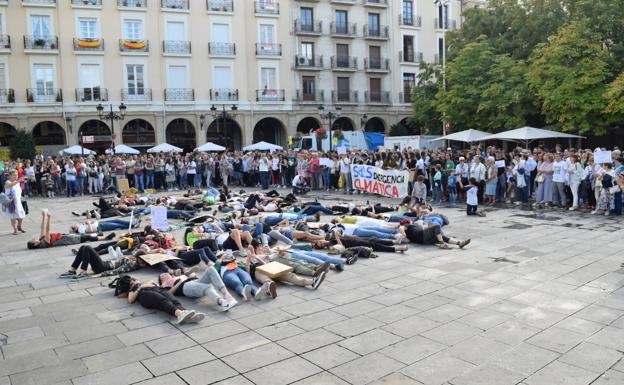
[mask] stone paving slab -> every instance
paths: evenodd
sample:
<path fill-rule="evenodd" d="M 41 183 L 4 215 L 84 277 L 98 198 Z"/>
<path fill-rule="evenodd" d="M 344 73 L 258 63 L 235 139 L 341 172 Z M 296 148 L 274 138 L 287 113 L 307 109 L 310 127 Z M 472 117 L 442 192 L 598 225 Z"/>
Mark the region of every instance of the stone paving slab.
<path fill-rule="evenodd" d="M 89 279 L 74 283 L 56 278 L 73 260 L 69 247 L 28 251 L 24 243 L 38 231 L 39 209 L 45 205 L 53 214 L 53 230 L 65 230 L 75 219 L 65 208 L 85 209 L 91 204 L 87 197 L 50 201 L 30 200 L 31 214 L 25 220 L 26 235 L 0 235 L 0 385 L 140 384 L 145 385 L 211 384 L 230 385 L 269 384 L 322 385 L 326 384 L 451 385 L 621 385 L 624 381 L 624 271 L 621 267 L 623 219 L 557 211 L 544 214 L 514 210 L 490 210 L 486 218 L 468 218 L 461 209 L 441 209 L 452 220 L 445 233 L 459 237 L 473 237 L 471 245 L 462 251 L 412 245 L 406 254 L 379 253 L 381 258 L 359 261 L 340 274 L 331 270 L 319 291 L 279 285 L 277 299 L 240 304 L 225 314 L 206 302 L 181 299 L 186 306 L 200 309 L 208 315 L 201 325 L 175 325 L 170 317 L 114 298 L 105 284 L 111 279 Z M 320 194 L 321 200 L 345 201 L 342 195 Z M 136 272 L 143 279 L 154 279 L 153 271 Z M 354 196 L 349 199 L 363 201 L 372 197 Z M 595 244 L 601 244 L 600 254 L 595 252 Z"/>

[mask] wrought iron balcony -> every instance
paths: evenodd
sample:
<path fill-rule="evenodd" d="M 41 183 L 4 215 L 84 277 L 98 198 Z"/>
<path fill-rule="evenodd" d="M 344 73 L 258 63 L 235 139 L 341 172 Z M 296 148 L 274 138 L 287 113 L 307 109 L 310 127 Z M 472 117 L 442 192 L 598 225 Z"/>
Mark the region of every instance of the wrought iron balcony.
<path fill-rule="evenodd" d="M 314 22 L 303 22 L 299 19 L 294 20 L 294 30 L 297 35 L 318 35 L 322 34 L 322 21 Z"/>
<path fill-rule="evenodd" d="M 22 4 L 25 5 L 54 5 L 56 4 L 56 0 L 22 0 Z"/>
<path fill-rule="evenodd" d="M 400 103 L 408 103 L 406 104 L 412 103 L 412 95 L 411 90 L 407 89 L 402 92 L 399 93 L 399 99 Z"/>
<path fill-rule="evenodd" d="M 331 56 L 331 69 L 338 71 L 348 71 L 352 72 L 357 70 L 357 58 L 348 56 Z"/>
<path fill-rule="evenodd" d="M 423 58 L 423 53 L 421 52 L 405 51 L 399 51 L 399 61 L 402 63 L 412 63 L 417 64 L 422 62 Z"/>
<path fill-rule="evenodd" d="M 362 0 L 363 5 L 367 6 L 386 7 L 388 6 L 388 0 Z"/>
<path fill-rule="evenodd" d="M 357 36 L 357 27 L 356 23 L 342 23 L 330 22 L 330 34 L 335 37 L 346 37 L 353 38 Z"/>
<path fill-rule="evenodd" d="M 58 50 L 58 36 L 34 36 L 28 35 L 24 37 L 24 48 L 27 50 L 34 50 L 49 51 Z"/>
<path fill-rule="evenodd" d="M 0 104 L 8 104 L 15 103 L 15 94 L 14 89 L 0 89 Z"/>
<path fill-rule="evenodd" d="M 28 103 L 60 103 L 63 101 L 62 90 L 57 88 L 31 88 L 26 90 L 27 100 Z"/>
<path fill-rule="evenodd" d="M 102 0 L 71 0 L 71 4 L 74 6 L 91 7 L 101 7 L 102 5 Z"/>
<path fill-rule="evenodd" d="M 236 55 L 236 48 L 235 43 L 209 42 L 208 47 L 209 55 L 218 56 L 232 56 Z"/>
<path fill-rule="evenodd" d="M 316 55 L 311 57 L 300 55 L 295 55 L 295 68 L 302 70 L 319 70 L 323 68 L 323 55 Z"/>
<path fill-rule="evenodd" d="M 369 72 L 382 73 L 388 73 L 390 70 L 390 66 L 389 59 L 375 58 L 364 58 L 364 65 L 365 71 Z"/>
<path fill-rule="evenodd" d="M 368 104 L 390 104 L 390 93 L 387 91 L 365 91 L 365 102 Z"/>
<path fill-rule="evenodd" d="M 121 92 L 122 101 L 137 102 L 144 102 L 152 100 L 152 90 L 149 88 L 123 88 Z"/>
<path fill-rule="evenodd" d="M 399 24 L 405 26 L 419 27 L 419 29 L 422 25 L 422 21 L 421 16 L 415 16 L 412 14 L 399 14 Z"/>
<path fill-rule="evenodd" d="M 239 97 L 239 93 L 238 89 L 220 88 L 222 89 L 210 89 L 210 96 L 211 100 L 216 101 L 238 101 Z"/>
<path fill-rule="evenodd" d="M 350 5 L 354 5 L 356 1 L 357 0 L 330 0 L 330 3 L 335 4 Z"/>
<path fill-rule="evenodd" d="M 163 43 L 163 53 L 168 54 L 187 55 L 191 55 L 191 41 L 164 40 Z"/>
<path fill-rule="evenodd" d="M 117 3 L 118 7 L 122 7 L 141 8 L 146 8 L 147 6 L 147 0 L 118 0 Z"/>
<path fill-rule="evenodd" d="M 196 100 L 194 94 L 194 89 L 190 88 L 165 88 L 164 93 L 165 101 L 180 102 L 188 102 Z"/>
<path fill-rule="evenodd" d="M 335 104 L 358 104 L 358 91 L 353 91 L 345 90 L 347 91 L 336 90 L 332 90 L 332 102 Z"/>
<path fill-rule="evenodd" d="M 281 102 L 285 101 L 285 91 L 282 89 L 277 89 L 265 88 L 263 89 L 256 90 L 256 101 L 261 102 Z"/>
<path fill-rule="evenodd" d="M 184 10 L 189 10 L 189 0 L 161 0 L 161 8 L 165 9 Z"/>
<path fill-rule="evenodd" d="M 298 103 L 322 104 L 324 101 L 324 90 L 318 90 L 313 93 L 308 93 L 303 90 L 296 90 L 294 101 Z"/>
<path fill-rule="evenodd" d="M 363 31 L 364 37 L 368 39 L 372 39 L 387 40 L 389 37 L 389 28 L 386 26 L 378 26 L 364 25 Z"/>
<path fill-rule="evenodd" d="M 279 43 L 256 43 L 255 47 L 256 49 L 256 55 L 261 56 L 281 56 L 282 52 L 282 45 Z"/>
<path fill-rule="evenodd" d="M 445 30 L 452 30 L 456 29 L 456 21 L 452 19 L 443 19 L 435 18 L 434 24 L 436 29 Z"/>
<path fill-rule="evenodd" d="M 97 102 L 108 101 L 108 90 L 105 88 L 95 87 L 90 88 L 75 88 L 76 100 L 78 102 Z"/>
<path fill-rule="evenodd" d="M 225 12 L 229 13 L 233 12 L 234 8 L 232 0 L 207 0 L 207 11 L 212 12 Z"/>
<path fill-rule="evenodd" d="M 279 2 L 266 0 L 255 1 L 255 12 L 256 14 L 279 15 L 280 11 L 279 6 Z"/>
<path fill-rule="evenodd" d="M 141 40 L 119 39 L 119 45 L 120 51 L 125 52 L 149 52 L 149 40 Z"/>
<path fill-rule="evenodd" d="M 73 47 L 74 51 L 87 51 L 85 52 L 94 51 L 104 51 L 104 39 L 98 38 L 73 38 Z"/>
<path fill-rule="evenodd" d="M 11 48 L 11 40 L 9 35 L 0 35 L 0 49 L 10 50 Z"/>

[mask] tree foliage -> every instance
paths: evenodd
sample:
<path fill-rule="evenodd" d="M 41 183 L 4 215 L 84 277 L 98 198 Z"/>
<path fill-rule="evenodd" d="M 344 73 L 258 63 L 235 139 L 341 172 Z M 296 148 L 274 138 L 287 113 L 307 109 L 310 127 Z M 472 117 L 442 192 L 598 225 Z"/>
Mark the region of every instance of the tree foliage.
<path fill-rule="evenodd" d="M 434 134 L 438 134 L 442 132 L 442 120 L 440 111 L 437 110 L 435 103 L 435 97 L 441 84 L 441 78 L 439 70 L 436 66 L 424 63 L 420 66 L 420 72 L 416 86 L 412 90 L 412 98 L 414 115 L 409 121 L 414 127 L 422 133 Z"/>
<path fill-rule="evenodd" d="M 16 134 L 9 146 L 11 154 L 11 158 L 14 159 L 20 158 L 23 159 L 34 159 L 36 152 L 35 143 L 31 133 L 27 132 L 24 130 L 17 130 Z"/>
<path fill-rule="evenodd" d="M 605 110 L 606 113 L 609 114 L 610 120 L 622 127 L 624 120 L 624 72 L 622 72 L 609 86 L 604 95 L 607 103 Z"/>

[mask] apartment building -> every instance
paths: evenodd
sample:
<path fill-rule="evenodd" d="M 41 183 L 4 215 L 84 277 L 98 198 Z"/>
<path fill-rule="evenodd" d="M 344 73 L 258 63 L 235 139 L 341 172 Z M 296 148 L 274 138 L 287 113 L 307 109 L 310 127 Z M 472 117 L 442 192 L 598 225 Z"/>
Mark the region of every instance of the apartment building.
<path fill-rule="evenodd" d="M 100 150 L 122 143 L 139 148 L 167 142 L 189 150 L 208 141 L 236 149 L 259 140 L 286 145 L 287 138 L 329 124 L 320 117 L 319 106 L 324 106 L 325 111 L 340 111 L 340 117 L 333 122 L 333 127 L 351 130 L 388 131 L 390 126 L 410 116 L 409 89 L 414 83 L 421 60 L 436 61 L 443 57 L 445 31 L 458 26 L 460 10 L 460 1 L 450 1 L 438 6 L 431 0 L 6 0 L 0 0 L 0 145 L 6 145 L 18 129 L 31 130 L 37 144 L 51 150 L 78 143 Z"/>

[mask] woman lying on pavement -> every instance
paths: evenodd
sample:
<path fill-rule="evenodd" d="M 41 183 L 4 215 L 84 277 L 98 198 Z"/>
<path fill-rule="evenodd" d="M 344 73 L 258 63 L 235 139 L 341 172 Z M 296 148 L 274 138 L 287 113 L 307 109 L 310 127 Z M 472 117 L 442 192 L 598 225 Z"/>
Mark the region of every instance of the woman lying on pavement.
<path fill-rule="evenodd" d="M 276 250 L 278 256 L 284 255 L 288 255 L 296 259 L 301 260 L 315 264 L 320 265 L 326 262 L 330 263 L 336 271 L 343 271 L 344 267 L 345 261 L 339 258 L 333 257 L 323 253 L 311 251 L 298 250 L 292 249 L 288 250 L 284 248 L 279 248 L 279 246 Z"/>
<path fill-rule="evenodd" d="M 42 220 L 40 234 L 39 238 L 32 239 L 27 242 L 27 248 L 30 249 L 46 248 L 60 246 L 70 245 L 103 240 L 112 240 L 115 236 L 114 232 L 104 237 L 99 236 L 96 234 L 74 234 L 52 233 L 50 231 L 50 223 L 51 215 L 46 209 L 42 209 Z"/>
<path fill-rule="evenodd" d="M 133 303 L 137 301 L 144 307 L 148 309 L 155 309 L 160 310 L 177 318 L 177 324 L 181 324 L 189 322 L 194 323 L 200 322 L 206 317 L 203 313 L 192 310 L 186 310 L 176 298 L 166 289 L 160 287 L 155 283 L 150 281 L 142 284 L 137 277 L 123 276 L 116 281 L 110 284 L 109 287 L 115 287 L 115 295 L 119 297 L 127 297 L 129 303 Z M 116 286 L 110 286 L 116 284 Z"/>
<path fill-rule="evenodd" d="M 391 228 L 384 226 L 368 226 L 344 223 L 336 224 L 332 227 L 329 228 L 334 231 L 339 231 L 344 235 L 355 236 L 365 238 L 394 239 L 400 241 L 404 241 L 406 237 L 405 230 L 402 226 Z"/>
<path fill-rule="evenodd" d="M 403 253 L 409 248 L 405 245 L 399 245 L 394 241 L 389 239 L 369 238 L 365 238 L 341 234 L 340 232 L 332 232 L 329 240 L 318 241 L 313 243 L 314 248 L 319 249 L 327 249 L 336 253 L 342 253 L 345 248 L 356 247 L 369 247 L 378 252 L 398 252 Z"/>
<path fill-rule="evenodd" d="M 274 230 L 282 234 L 287 238 L 292 241 L 303 241 L 312 242 L 325 239 L 320 235 L 313 234 L 309 232 L 294 229 L 296 227 L 291 226 L 289 220 L 285 220 L 275 226 Z"/>
<path fill-rule="evenodd" d="M 261 219 L 261 223 L 262 222 L 270 226 L 274 226 L 281 222 L 286 220 L 289 221 L 299 221 L 304 220 L 308 222 L 318 222 L 320 218 L 320 215 L 311 215 L 288 213 L 282 213 L 278 215 L 270 215 L 265 217 Z"/>
<path fill-rule="evenodd" d="M 140 245 L 138 249 L 148 254 L 164 254 L 180 258 L 177 260 L 167 261 L 167 265 L 172 269 L 186 271 L 186 267 L 198 265 L 202 262 L 209 266 L 216 262 L 217 258 L 210 248 L 192 249 L 188 246 L 175 246 L 169 249 L 164 249 L 160 247 L 154 247 L 154 245 L 146 242 Z"/>
<path fill-rule="evenodd" d="M 125 273 L 137 270 L 149 266 L 134 256 L 122 257 L 118 257 L 116 253 L 112 253 L 115 259 L 103 260 L 98 252 L 93 247 L 86 245 L 82 245 L 77 252 L 75 258 L 68 271 L 59 275 L 59 278 L 66 278 L 79 279 L 88 277 L 88 269 L 90 265 L 94 274 L 101 276 L 111 276 Z"/>
<path fill-rule="evenodd" d="M 90 234 L 102 232 L 106 232 L 114 230 L 125 229 L 130 229 L 130 221 L 119 219 L 112 219 L 106 221 L 88 220 L 83 223 L 75 223 L 70 226 L 70 233 L 86 234 Z M 141 221 L 140 217 L 135 217 L 132 222 L 132 229 L 140 226 Z"/>
<path fill-rule="evenodd" d="M 269 295 L 273 298 L 278 294 L 275 292 L 271 292 L 269 282 L 265 283 L 259 288 L 254 285 L 250 275 L 246 270 L 246 265 L 238 263 L 230 250 L 228 250 L 221 256 L 221 259 L 213 266 L 220 274 L 226 286 L 242 297 L 244 301 L 249 301 L 253 297 L 257 300 L 263 299 Z"/>
<path fill-rule="evenodd" d="M 406 233 L 408 239 L 414 243 L 435 245 L 443 249 L 449 249 L 451 245 L 456 245 L 461 249 L 470 243 L 471 239 L 459 240 L 445 236 L 440 225 L 434 222 L 424 223 L 421 221 L 417 221 L 407 226 Z"/>
<path fill-rule="evenodd" d="M 193 273 L 186 275 L 174 276 L 168 273 L 162 273 L 159 277 L 159 283 L 161 287 L 166 289 L 176 296 L 184 296 L 190 298 L 196 298 L 207 297 L 214 303 L 220 306 L 223 311 L 227 311 L 238 303 L 229 293 L 217 271 L 212 267 L 208 267 L 199 278 Z"/>

